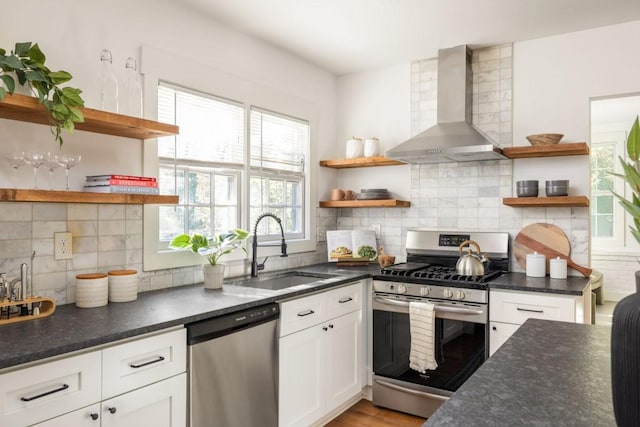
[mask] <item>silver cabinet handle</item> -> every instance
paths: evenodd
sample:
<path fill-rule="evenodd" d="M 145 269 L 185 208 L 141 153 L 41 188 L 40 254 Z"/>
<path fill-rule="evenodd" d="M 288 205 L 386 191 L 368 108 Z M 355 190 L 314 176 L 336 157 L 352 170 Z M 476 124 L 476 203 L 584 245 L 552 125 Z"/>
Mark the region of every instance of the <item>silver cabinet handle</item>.
<path fill-rule="evenodd" d="M 417 396 L 426 397 L 441 401 L 445 401 L 449 400 L 449 397 L 420 391 L 406 388 L 384 381 L 376 379 L 375 382 L 378 384 L 391 389 L 413 395 Z"/>
<path fill-rule="evenodd" d="M 129 366 L 132 368 L 139 368 L 153 364 L 166 360 L 163 356 L 158 356 L 156 359 L 149 361 L 141 363 L 137 362 L 130 363 Z"/>
<path fill-rule="evenodd" d="M 353 298 L 349 297 L 345 297 L 347 298 L 343 298 L 338 301 L 341 304 L 349 302 L 353 300 Z"/>
<path fill-rule="evenodd" d="M 475 315 L 484 314 L 483 310 L 477 310 L 466 308 L 446 306 L 444 305 L 435 305 L 435 311 L 443 313 L 452 313 L 470 315 Z M 402 301 L 398 301 L 391 299 L 378 297 L 374 297 L 374 300 L 383 304 L 396 306 L 403 307 L 409 307 L 409 302 Z"/>
<path fill-rule="evenodd" d="M 26 397 L 21 397 L 20 400 L 26 402 L 32 401 L 52 394 L 63 391 L 69 388 L 69 384 L 62 384 L 61 386 L 53 390 L 52 390 L 38 394 L 34 396 Z"/>
<path fill-rule="evenodd" d="M 303 317 L 314 314 L 315 312 L 312 310 L 305 310 L 307 311 L 299 312 L 296 316 Z"/>
<path fill-rule="evenodd" d="M 538 310 L 528 309 L 517 307 L 517 311 L 531 312 L 534 313 L 542 313 L 545 311 L 541 310 Z"/>

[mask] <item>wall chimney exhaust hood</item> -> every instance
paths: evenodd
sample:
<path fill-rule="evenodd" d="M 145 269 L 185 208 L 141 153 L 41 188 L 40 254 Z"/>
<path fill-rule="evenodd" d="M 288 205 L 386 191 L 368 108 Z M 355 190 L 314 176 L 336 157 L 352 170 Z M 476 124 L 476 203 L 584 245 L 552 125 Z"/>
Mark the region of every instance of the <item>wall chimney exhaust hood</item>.
<path fill-rule="evenodd" d="M 471 52 L 466 45 L 439 50 L 438 63 L 437 124 L 384 153 L 388 158 L 411 163 L 439 163 L 506 159 L 500 147 L 494 143 L 483 133 L 471 124 L 472 110 L 472 89 Z"/>

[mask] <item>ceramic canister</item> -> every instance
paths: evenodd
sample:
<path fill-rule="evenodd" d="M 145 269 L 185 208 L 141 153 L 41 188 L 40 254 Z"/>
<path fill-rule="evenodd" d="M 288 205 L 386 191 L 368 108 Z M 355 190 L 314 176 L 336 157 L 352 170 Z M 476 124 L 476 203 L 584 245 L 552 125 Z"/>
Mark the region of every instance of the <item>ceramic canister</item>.
<path fill-rule="evenodd" d="M 550 260 L 550 277 L 554 279 L 567 279 L 567 260 L 562 258 L 558 257 Z"/>
<path fill-rule="evenodd" d="M 359 138 L 352 137 L 351 139 L 347 140 L 346 145 L 346 158 L 354 158 L 363 157 L 364 153 L 363 141 Z"/>
<path fill-rule="evenodd" d="M 535 252 L 531 254 L 527 254 L 526 259 L 526 276 L 533 277 L 546 277 L 546 260 L 545 255 Z"/>
<path fill-rule="evenodd" d="M 138 275 L 136 270 L 113 270 L 108 272 L 109 290 L 109 302 L 127 302 L 136 300 L 138 291 Z"/>
<path fill-rule="evenodd" d="M 369 157 L 378 156 L 379 154 L 380 149 L 379 144 L 379 140 L 376 138 L 370 138 L 364 140 L 364 155 L 365 157 Z"/>
<path fill-rule="evenodd" d="M 107 305 L 108 301 L 108 279 L 107 274 L 101 273 L 92 273 L 88 274 L 80 274 L 76 276 L 75 297 L 77 307 L 84 308 L 92 308 Z"/>

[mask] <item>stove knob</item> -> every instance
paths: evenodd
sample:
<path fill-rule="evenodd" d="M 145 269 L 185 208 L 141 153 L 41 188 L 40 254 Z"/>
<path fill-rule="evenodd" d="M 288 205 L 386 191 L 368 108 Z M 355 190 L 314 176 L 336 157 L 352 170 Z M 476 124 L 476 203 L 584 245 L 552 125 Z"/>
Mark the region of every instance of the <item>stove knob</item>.
<path fill-rule="evenodd" d="M 444 289 L 443 292 L 443 296 L 446 298 L 452 298 L 453 296 L 453 291 L 449 289 Z"/>
<path fill-rule="evenodd" d="M 400 294 L 405 294 L 407 292 L 407 288 L 406 285 L 402 284 L 399 284 L 397 288 L 397 292 Z"/>
<path fill-rule="evenodd" d="M 465 297 L 465 293 L 463 291 L 459 290 L 457 291 L 455 291 L 454 295 L 456 300 L 463 300 Z"/>
<path fill-rule="evenodd" d="M 427 287 L 422 287 L 421 286 L 420 291 L 421 296 L 427 296 L 429 295 L 430 289 Z"/>

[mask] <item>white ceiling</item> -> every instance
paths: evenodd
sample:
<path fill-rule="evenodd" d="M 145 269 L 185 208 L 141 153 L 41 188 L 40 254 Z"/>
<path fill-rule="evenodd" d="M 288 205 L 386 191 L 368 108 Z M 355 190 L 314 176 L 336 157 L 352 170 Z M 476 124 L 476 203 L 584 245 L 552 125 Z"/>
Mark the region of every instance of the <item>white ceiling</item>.
<path fill-rule="evenodd" d="M 180 0 L 225 25 L 264 40 L 339 75 L 408 62 L 413 60 L 436 57 L 438 49 L 468 43 L 472 48 L 531 39 L 631 21 L 640 20 L 640 0 Z"/>

